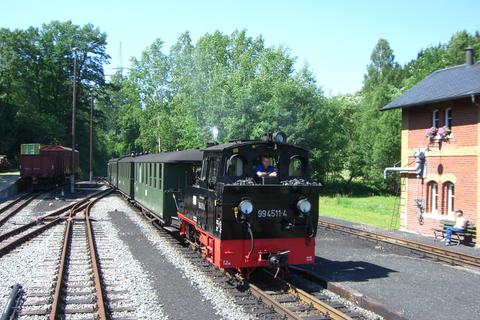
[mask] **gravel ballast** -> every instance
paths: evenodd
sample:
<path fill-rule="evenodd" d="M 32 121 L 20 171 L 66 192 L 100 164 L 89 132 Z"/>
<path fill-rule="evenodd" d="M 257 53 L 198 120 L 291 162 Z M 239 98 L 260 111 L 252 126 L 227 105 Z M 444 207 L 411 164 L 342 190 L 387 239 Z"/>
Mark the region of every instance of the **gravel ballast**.
<path fill-rule="evenodd" d="M 0 260 L 0 303 L 3 307 L 8 297 L 11 286 L 17 283 L 21 285 L 28 294 L 29 287 L 37 285 L 42 276 L 42 270 L 38 266 L 43 264 L 43 261 L 50 257 L 52 253 L 50 248 L 59 246 L 61 242 L 64 228 L 64 223 L 54 227 L 44 234 L 26 243 L 19 248 L 4 256 Z"/>
<path fill-rule="evenodd" d="M 163 312 L 163 306 L 159 302 L 151 283 L 140 262 L 134 258 L 126 243 L 120 239 L 118 228 L 111 221 L 109 212 L 116 204 L 111 203 L 118 200 L 117 197 L 109 197 L 99 201 L 93 208 L 90 216 L 95 220 L 94 225 L 94 230 L 99 229 L 95 225 L 101 225 L 103 231 L 111 246 L 109 253 L 100 248 L 98 253 L 100 260 L 107 258 L 113 260 L 109 264 L 116 266 L 103 271 L 103 280 L 108 283 L 111 282 L 122 283 L 122 288 L 117 289 L 128 289 L 128 296 L 136 309 L 138 318 L 148 320 L 158 320 L 167 319 Z"/>
<path fill-rule="evenodd" d="M 111 196 L 101 202 L 93 209 L 100 211 L 100 206 L 105 204 L 106 209 L 117 209 L 108 213 L 113 223 L 109 226 L 114 232 L 123 231 L 123 238 L 129 237 L 135 242 L 130 245 L 134 250 L 134 254 L 142 258 L 142 264 L 151 276 L 150 281 L 155 283 L 159 299 L 165 301 L 164 309 L 169 318 L 176 319 L 192 318 L 199 319 L 251 319 L 251 315 L 247 314 L 241 307 L 236 304 L 233 298 L 213 281 L 209 276 L 205 274 L 186 257 L 182 253 L 181 247 L 176 247 L 160 235 L 161 232 L 141 217 L 122 199 L 117 196 Z M 151 265 L 160 270 L 151 270 Z M 143 249 L 147 251 L 142 254 Z"/>

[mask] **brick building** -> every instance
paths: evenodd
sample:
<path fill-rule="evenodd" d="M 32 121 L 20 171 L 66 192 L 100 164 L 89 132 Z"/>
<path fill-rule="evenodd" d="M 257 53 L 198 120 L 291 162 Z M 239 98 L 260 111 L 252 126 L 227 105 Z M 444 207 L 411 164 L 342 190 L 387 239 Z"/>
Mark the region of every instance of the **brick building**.
<path fill-rule="evenodd" d="M 401 196 L 400 207 L 401 229 L 432 235 L 432 227 L 438 226 L 440 220 L 453 219 L 455 210 L 462 209 L 467 220 L 477 226 L 477 239 L 480 239 L 480 231 L 477 223 L 480 219 L 480 63 L 473 63 L 473 49 L 466 49 L 466 64 L 436 71 L 412 88 L 387 105 L 382 110 L 401 108 L 402 118 L 401 168 L 393 171 L 401 171 Z M 426 155 L 425 160 L 424 172 L 418 175 L 415 171 L 415 152 L 422 152 Z M 422 207 L 425 211 L 420 214 Z"/>

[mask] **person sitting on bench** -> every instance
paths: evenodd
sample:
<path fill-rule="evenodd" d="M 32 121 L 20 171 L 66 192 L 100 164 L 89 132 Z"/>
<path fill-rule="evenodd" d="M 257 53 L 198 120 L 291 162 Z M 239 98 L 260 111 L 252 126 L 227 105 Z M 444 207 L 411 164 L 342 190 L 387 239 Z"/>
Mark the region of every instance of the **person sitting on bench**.
<path fill-rule="evenodd" d="M 461 232 L 465 230 L 466 225 L 466 221 L 464 217 L 463 216 L 463 212 L 462 210 L 458 210 L 456 211 L 455 212 L 455 217 L 456 217 L 455 221 L 455 225 L 447 228 L 445 238 L 440 241 L 445 241 L 445 245 L 450 245 L 452 233 Z"/>

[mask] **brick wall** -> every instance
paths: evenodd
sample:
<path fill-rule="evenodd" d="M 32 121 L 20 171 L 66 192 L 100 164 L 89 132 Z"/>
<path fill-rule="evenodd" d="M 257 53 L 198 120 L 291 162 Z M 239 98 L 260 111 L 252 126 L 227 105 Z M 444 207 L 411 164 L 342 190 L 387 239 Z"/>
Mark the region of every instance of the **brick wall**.
<path fill-rule="evenodd" d="M 425 136 L 425 131 L 432 126 L 432 114 L 433 110 L 439 110 L 439 119 L 440 126 L 445 126 L 445 110 L 452 107 L 453 122 L 452 133 L 452 137 L 450 141 L 442 143 L 442 149 L 447 149 L 456 148 L 464 146 L 474 146 L 478 145 L 477 136 L 477 117 L 478 107 L 471 103 L 470 99 L 465 99 L 452 102 L 445 102 L 440 104 L 424 106 L 416 108 L 407 109 L 409 116 L 408 130 L 409 130 L 408 144 L 410 149 L 428 145 L 428 140 Z"/>
<path fill-rule="evenodd" d="M 444 182 L 453 182 L 455 187 L 454 210 L 463 209 L 466 219 L 477 225 L 477 202 L 479 182 L 478 178 L 479 166 L 478 151 L 479 136 L 478 131 L 479 107 L 472 103 L 470 98 L 433 105 L 416 107 L 402 110 L 405 112 L 403 127 L 409 131 L 401 139 L 408 139 L 407 143 L 403 143 L 402 155 L 408 154 L 408 160 L 409 166 L 414 166 L 415 160 L 411 155 L 415 149 L 428 147 L 427 158 L 427 178 L 423 180 L 416 178 L 413 173 L 408 176 L 406 205 L 407 213 L 402 224 L 409 230 L 430 235 L 432 234 L 432 227 L 438 226 L 440 220 L 447 218 L 447 191 L 444 187 Z M 425 136 L 425 131 L 432 126 L 432 110 L 439 110 L 439 126 L 445 126 L 445 112 L 446 108 L 452 108 L 452 136 L 449 141 L 440 143 L 436 142 L 430 142 Z M 425 200 L 427 209 L 430 209 L 430 195 L 428 185 L 432 180 L 438 184 L 438 214 L 427 212 L 424 216 L 424 222 L 421 226 L 417 220 L 418 209 L 415 203 L 416 198 L 421 197 Z"/>
<path fill-rule="evenodd" d="M 477 156 L 450 156 L 448 157 L 429 157 L 427 164 L 427 180 L 418 179 L 413 175 L 409 175 L 408 188 L 407 217 L 406 229 L 432 235 L 432 227 L 438 226 L 440 220 L 448 218 L 447 211 L 447 189 L 444 187 L 446 182 L 453 182 L 455 187 L 454 210 L 462 209 L 466 219 L 476 224 L 477 202 Z M 433 181 L 437 183 L 438 187 L 438 214 L 433 214 L 430 212 L 424 213 L 424 224 L 420 225 L 417 220 L 417 215 L 418 209 L 415 204 L 415 199 L 421 197 L 425 200 L 425 204 L 428 212 L 431 211 L 431 199 L 429 192 L 428 183 Z M 413 157 L 409 160 L 414 161 Z"/>

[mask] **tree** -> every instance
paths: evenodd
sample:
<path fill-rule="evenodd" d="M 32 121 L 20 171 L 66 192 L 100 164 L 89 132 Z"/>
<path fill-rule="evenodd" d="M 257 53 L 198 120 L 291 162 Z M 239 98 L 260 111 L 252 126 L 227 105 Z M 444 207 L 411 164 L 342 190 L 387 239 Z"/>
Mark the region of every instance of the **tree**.
<path fill-rule="evenodd" d="M 88 24 L 81 27 L 68 22 L 53 21 L 38 28 L 31 27 L 25 30 L 0 29 L 0 87 L 1 91 L 0 104 L 2 138 L 0 144 L 0 149 L 15 161 L 18 156 L 20 143 L 36 142 L 40 143 L 70 145 L 70 131 L 73 67 L 73 47 L 79 47 L 78 60 L 78 106 L 77 123 L 78 149 L 88 151 L 88 118 L 92 90 L 100 90 L 104 85 L 103 65 L 110 59 L 105 52 L 106 35 L 92 25 Z M 81 152 L 81 165 L 85 171 L 88 167 L 88 152 Z"/>

